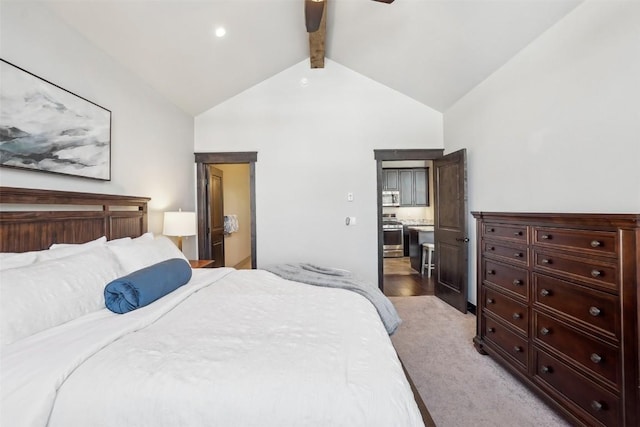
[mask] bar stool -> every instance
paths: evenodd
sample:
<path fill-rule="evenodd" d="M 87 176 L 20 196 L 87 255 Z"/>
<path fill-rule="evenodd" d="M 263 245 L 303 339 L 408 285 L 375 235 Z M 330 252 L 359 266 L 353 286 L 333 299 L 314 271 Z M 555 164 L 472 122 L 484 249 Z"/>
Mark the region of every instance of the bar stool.
<path fill-rule="evenodd" d="M 435 250 L 435 246 L 434 243 L 422 243 L 422 256 L 421 258 L 422 262 L 421 269 L 421 274 L 423 277 L 425 268 L 427 269 L 427 274 L 430 279 L 431 275 L 431 271 L 435 268 L 433 261 L 433 254 Z"/>

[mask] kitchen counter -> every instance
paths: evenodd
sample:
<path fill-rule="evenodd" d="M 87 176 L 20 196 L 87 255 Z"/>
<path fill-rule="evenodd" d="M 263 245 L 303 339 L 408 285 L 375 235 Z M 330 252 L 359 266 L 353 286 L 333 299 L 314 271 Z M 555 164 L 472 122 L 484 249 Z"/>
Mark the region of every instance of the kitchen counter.
<path fill-rule="evenodd" d="M 422 219 L 402 219 L 398 221 L 400 221 L 403 225 L 404 251 L 404 256 L 410 256 L 409 243 L 409 233 L 411 229 L 423 232 L 433 232 L 434 230 L 433 223 L 429 221 Z"/>
<path fill-rule="evenodd" d="M 411 267 L 420 273 L 421 269 L 422 243 L 434 243 L 434 225 L 428 226 L 408 226 L 409 238 L 409 254 Z"/>

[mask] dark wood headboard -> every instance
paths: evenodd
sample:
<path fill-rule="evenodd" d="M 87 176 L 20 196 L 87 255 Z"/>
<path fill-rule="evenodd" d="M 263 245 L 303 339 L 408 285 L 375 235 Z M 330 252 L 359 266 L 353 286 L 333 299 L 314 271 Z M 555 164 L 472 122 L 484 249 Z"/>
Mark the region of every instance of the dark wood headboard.
<path fill-rule="evenodd" d="M 151 198 L 61 191 L 5 187 L 0 186 L 0 201 L 3 209 L 0 213 L 0 252 L 21 252 L 46 249 L 53 243 L 82 243 L 105 236 L 110 240 L 123 237 L 136 237 L 147 231 L 147 203 Z M 37 210 L 35 205 L 45 205 L 43 209 Z"/>

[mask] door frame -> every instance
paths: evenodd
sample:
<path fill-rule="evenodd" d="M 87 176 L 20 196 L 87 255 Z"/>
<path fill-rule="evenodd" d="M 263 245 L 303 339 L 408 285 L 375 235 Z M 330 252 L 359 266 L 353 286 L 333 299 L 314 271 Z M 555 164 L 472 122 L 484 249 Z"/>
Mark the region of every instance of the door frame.
<path fill-rule="evenodd" d="M 374 159 L 376 160 L 377 176 L 377 200 L 378 234 L 378 288 L 383 291 L 384 274 L 382 216 L 383 209 L 382 206 L 382 196 L 383 174 L 382 161 L 389 161 L 424 160 L 434 160 L 443 157 L 444 153 L 444 149 L 376 149 L 374 152 Z"/>
<path fill-rule="evenodd" d="M 208 194 L 206 190 L 207 182 L 207 169 L 209 165 L 224 164 L 249 164 L 250 178 L 250 202 L 251 224 L 251 263 L 252 269 L 257 268 L 256 233 L 256 212 L 255 189 L 255 164 L 257 161 L 257 152 L 217 152 L 201 153 L 194 153 L 196 166 L 196 207 L 198 226 L 198 259 L 210 259 L 211 255 L 211 251 L 206 242 L 206 225 L 208 220 L 206 210 Z"/>

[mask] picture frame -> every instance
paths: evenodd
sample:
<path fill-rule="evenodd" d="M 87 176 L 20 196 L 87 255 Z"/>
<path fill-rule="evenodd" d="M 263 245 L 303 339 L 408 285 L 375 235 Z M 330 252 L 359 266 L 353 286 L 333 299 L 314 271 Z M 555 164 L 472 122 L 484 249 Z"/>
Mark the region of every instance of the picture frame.
<path fill-rule="evenodd" d="M 0 166 L 107 181 L 111 181 L 111 111 L 0 58 L 0 78 L 2 82 L 0 86 Z"/>

